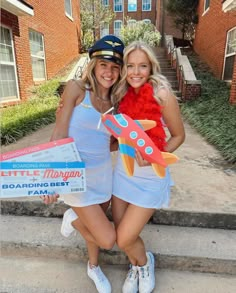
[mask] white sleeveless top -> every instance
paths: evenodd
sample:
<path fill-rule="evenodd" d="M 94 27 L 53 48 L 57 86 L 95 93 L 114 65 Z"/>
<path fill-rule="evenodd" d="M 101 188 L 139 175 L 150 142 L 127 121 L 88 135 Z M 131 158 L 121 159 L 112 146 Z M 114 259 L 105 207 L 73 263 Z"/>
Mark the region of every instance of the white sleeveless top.
<path fill-rule="evenodd" d="M 75 107 L 70 121 L 69 130 L 69 137 L 73 138 L 81 158 L 83 162 L 85 162 L 87 192 L 70 194 L 63 197 L 64 202 L 70 206 L 81 207 L 90 205 L 103 203 L 107 201 L 111 198 L 112 190 L 112 166 L 110 150 L 110 135 L 102 123 L 98 130 L 97 128 L 101 115 L 91 104 L 89 91 L 86 91 L 85 98 L 80 104 Z"/>

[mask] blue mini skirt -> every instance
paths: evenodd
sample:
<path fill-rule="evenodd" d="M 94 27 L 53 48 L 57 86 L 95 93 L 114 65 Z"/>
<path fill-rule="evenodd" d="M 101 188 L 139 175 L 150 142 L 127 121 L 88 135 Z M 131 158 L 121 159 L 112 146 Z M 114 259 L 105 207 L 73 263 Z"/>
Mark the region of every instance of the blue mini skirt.
<path fill-rule="evenodd" d="M 127 176 L 123 165 L 120 153 L 118 151 L 118 156 L 116 164 L 114 168 L 113 175 L 113 195 L 131 204 L 145 208 L 153 208 L 157 209 L 164 208 L 168 207 L 170 199 L 170 189 L 174 184 L 172 180 L 170 175 L 169 168 L 166 168 L 166 176 L 163 178 L 158 177 L 154 172 L 151 166 L 139 167 L 135 160 L 134 172 L 134 176 Z"/>

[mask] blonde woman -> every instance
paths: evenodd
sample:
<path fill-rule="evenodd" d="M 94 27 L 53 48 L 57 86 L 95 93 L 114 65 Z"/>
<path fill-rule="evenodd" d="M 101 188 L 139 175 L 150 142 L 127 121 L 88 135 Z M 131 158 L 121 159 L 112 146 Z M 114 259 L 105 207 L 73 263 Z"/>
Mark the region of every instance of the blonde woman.
<path fill-rule="evenodd" d="M 145 244 L 140 235 L 142 230 L 153 214 L 156 209 L 168 206 L 170 195 L 170 189 L 172 182 L 168 168 L 164 178 L 160 178 L 155 175 L 149 162 L 145 161 L 142 157 L 140 153 L 136 152 L 136 161 L 133 176 L 129 177 L 126 174 L 122 164 L 121 155 L 119 154 L 117 163 L 114 170 L 113 181 L 112 213 L 116 229 L 116 240 L 118 247 L 126 253 L 130 262 L 130 269 L 128 273 L 122 289 L 123 293 L 131 293 L 135 292 L 146 293 L 152 292 L 155 286 L 154 261 L 154 255 L 150 252 L 146 252 Z M 147 133 L 161 151 L 173 152 L 184 142 L 185 134 L 178 104 L 176 99 L 166 79 L 160 72 L 160 67 L 157 59 L 151 48 L 143 42 L 136 41 L 127 46 L 124 51 L 124 63 L 122 71 L 122 78 L 115 94 L 115 98 L 114 102 L 118 105 L 118 113 L 126 114 L 134 119 L 146 119 L 155 120 L 157 124 L 155 128 L 148 130 Z M 171 137 L 166 141 L 164 123 L 167 127 Z"/>
<path fill-rule="evenodd" d="M 72 80 L 68 82 L 63 93 L 63 106 L 57 114 L 56 125 L 52 135 L 51 140 L 55 140 L 67 137 L 73 137 L 82 160 L 85 164 L 86 170 L 87 189 L 86 192 L 64 196 L 64 202 L 71 207 L 64 214 L 61 230 L 62 235 L 69 237 L 76 228 L 85 239 L 87 245 L 89 260 L 87 266 L 87 271 L 88 275 L 94 282 L 99 293 L 111 293 L 111 286 L 109 281 L 104 274 L 98 264 L 99 248 L 108 249 L 112 248 L 116 240 L 116 234 L 113 226 L 106 216 L 105 212 L 109 205 L 112 193 L 112 167 L 110 151 L 110 135 L 102 124 L 99 129 L 98 126 L 101 115 L 112 107 L 111 98 L 112 93 L 116 87 L 120 78 L 121 68 L 123 61 L 123 53 L 124 45 L 120 39 L 112 35 L 108 35 L 97 41 L 89 51 L 90 60 L 85 73 L 81 80 Z M 58 195 L 53 196 L 43 196 L 45 204 L 56 202 Z"/>

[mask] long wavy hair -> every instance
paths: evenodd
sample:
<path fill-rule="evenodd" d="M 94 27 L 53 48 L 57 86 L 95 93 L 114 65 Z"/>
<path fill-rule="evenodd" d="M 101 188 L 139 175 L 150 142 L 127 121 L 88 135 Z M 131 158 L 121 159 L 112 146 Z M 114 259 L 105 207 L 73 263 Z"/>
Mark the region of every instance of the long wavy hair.
<path fill-rule="evenodd" d="M 124 59 L 123 57 L 124 63 L 123 68 L 121 74 L 121 78 L 112 97 L 113 104 L 117 105 L 122 99 L 125 95 L 129 87 L 129 85 L 126 80 L 127 76 L 127 70 L 128 58 L 130 53 L 136 50 L 140 50 L 146 53 L 151 65 L 151 70 L 150 75 L 147 81 L 149 83 L 153 86 L 154 97 L 159 104 L 164 104 L 165 100 L 164 98 L 159 97 L 158 92 L 161 88 L 167 91 L 171 91 L 171 87 L 168 81 L 165 76 L 161 74 L 161 71 L 159 63 L 155 54 L 151 47 L 145 43 L 141 41 L 134 41 L 127 46 L 124 51 Z"/>
<path fill-rule="evenodd" d="M 89 90 L 93 92 L 95 96 L 100 96 L 100 94 L 98 90 L 99 89 L 99 85 L 97 79 L 95 75 L 95 69 L 97 62 L 98 58 L 95 57 L 90 60 L 85 69 L 81 78 L 81 79 L 78 80 L 80 86 L 82 90 Z M 110 99 L 114 92 L 117 91 L 117 87 L 120 79 L 121 77 L 121 67 L 120 69 L 120 74 L 118 79 L 110 89 L 109 92 Z"/>

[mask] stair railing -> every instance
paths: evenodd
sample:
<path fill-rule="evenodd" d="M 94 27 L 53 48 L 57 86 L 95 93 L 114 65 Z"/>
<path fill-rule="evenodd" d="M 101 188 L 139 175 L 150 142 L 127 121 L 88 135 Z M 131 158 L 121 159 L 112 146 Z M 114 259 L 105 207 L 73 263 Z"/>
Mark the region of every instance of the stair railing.
<path fill-rule="evenodd" d="M 184 76 L 183 66 L 181 65 L 178 66 L 179 70 L 179 76 L 178 80 L 179 84 L 179 90 L 181 94 L 181 98 L 183 98 L 184 84 L 185 83 L 186 83 Z"/>
<path fill-rule="evenodd" d="M 78 79 L 82 77 L 83 72 L 89 61 L 89 57 L 87 55 L 83 61 L 83 63 L 79 64 L 79 65 L 75 73 L 73 78 L 76 79 Z"/>

